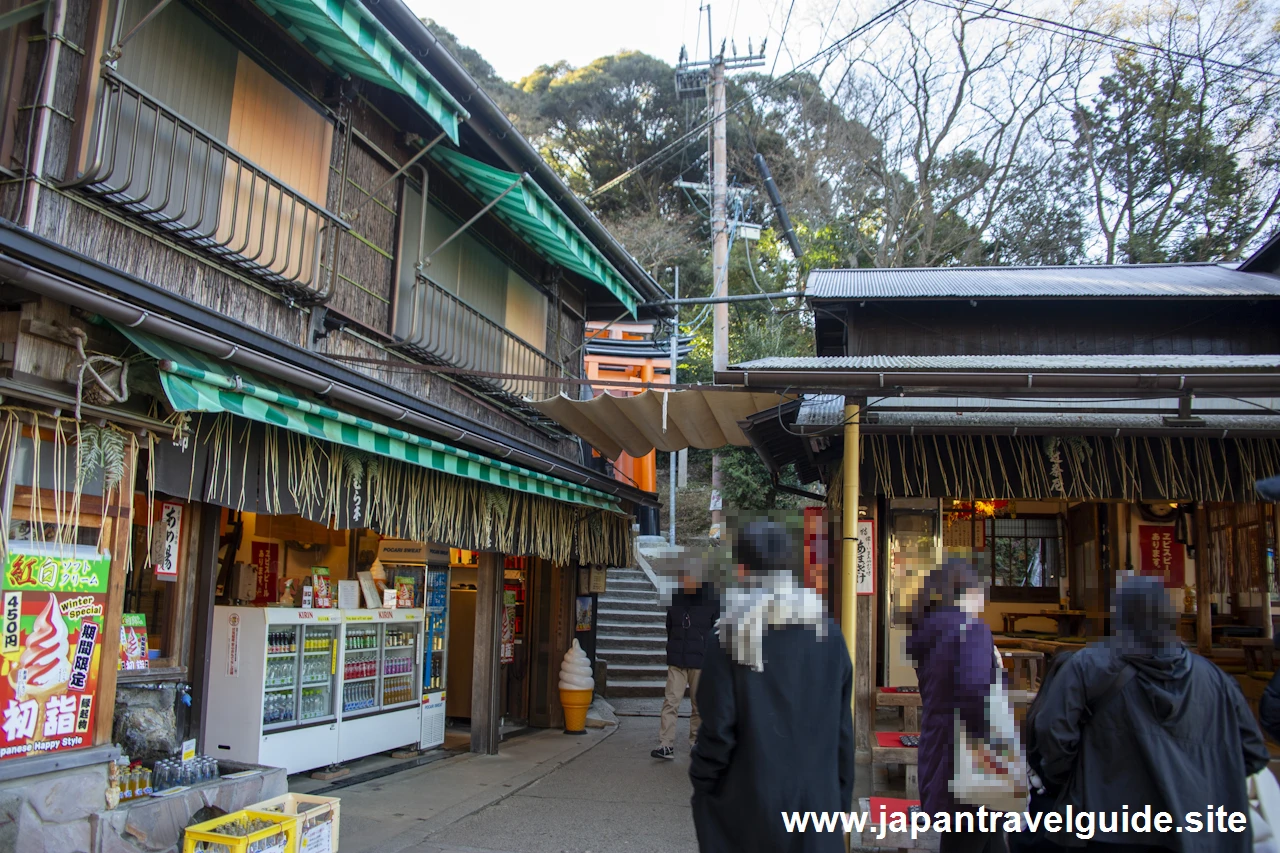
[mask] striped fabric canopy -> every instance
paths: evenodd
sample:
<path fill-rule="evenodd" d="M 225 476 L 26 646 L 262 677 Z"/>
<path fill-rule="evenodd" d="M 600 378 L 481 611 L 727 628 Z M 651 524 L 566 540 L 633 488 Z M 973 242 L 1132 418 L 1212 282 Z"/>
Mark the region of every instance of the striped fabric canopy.
<path fill-rule="evenodd" d="M 457 144 L 459 123 L 470 115 L 393 35 L 357 0 L 254 0 L 261 9 L 276 20 L 316 58 L 330 66 L 405 95 L 419 105 Z"/>
<path fill-rule="evenodd" d="M 299 398 L 292 391 L 237 370 L 233 366 L 177 344 L 117 324 L 117 328 L 140 349 L 158 360 L 161 384 L 174 410 L 215 413 L 225 412 L 315 438 L 487 484 L 567 502 L 618 512 L 622 511 L 615 498 L 606 493 L 491 458 Z"/>
<path fill-rule="evenodd" d="M 641 297 L 534 181 L 527 176 L 492 167 L 452 150 L 437 147 L 430 153 L 446 170 L 465 185 L 471 193 L 487 203 L 497 200 L 494 212 L 538 253 L 555 263 L 605 287 L 634 317 Z"/>

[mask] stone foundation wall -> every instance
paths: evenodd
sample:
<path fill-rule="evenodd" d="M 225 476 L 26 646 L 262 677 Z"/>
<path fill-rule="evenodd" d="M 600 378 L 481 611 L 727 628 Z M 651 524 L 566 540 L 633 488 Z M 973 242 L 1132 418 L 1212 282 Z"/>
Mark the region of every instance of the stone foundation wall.
<path fill-rule="evenodd" d="M 283 769 L 273 768 L 251 777 L 198 787 L 179 795 L 124 804 L 113 810 L 106 810 L 107 764 L 103 764 L 0 782 L 0 851 L 20 851 L 24 853 L 174 853 L 181 850 L 182 832 L 199 810 L 212 806 L 224 812 L 236 811 L 254 803 L 287 793 L 287 775 Z"/>

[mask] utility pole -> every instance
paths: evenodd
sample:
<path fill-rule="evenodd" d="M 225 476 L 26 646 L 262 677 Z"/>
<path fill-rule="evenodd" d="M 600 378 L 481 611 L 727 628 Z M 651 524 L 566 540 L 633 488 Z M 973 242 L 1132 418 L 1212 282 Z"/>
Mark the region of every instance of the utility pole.
<path fill-rule="evenodd" d="M 726 71 L 764 65 L 765 43 L 761 42 L 760 53 L 756 54 L 749 43 L 746 57 L 738 57 L 734 46 L 732 58 L 726 59 L 723 42 L 718 55 L 712 55 L 706 62 L 689 62 L 683 47 L 676 71 L 676 90 L 682 99 L 698 97 L 697 84 L 704 86 L 703 93 L 708 96 L 711 113 L 710 163 L 711 167 L 711 222 L 713 245 L 713 297 L 727 297 L 729 240 L 728 205 Z M 713 305 L 713 370 L 725 371 L 728 361 L 728 303 L 722 300 Z M 720 455 L 717 451 L 712 458 L 711 537 L 719 539 L 724 533 L 721 488 Z M 708 16 L 708 35 L 709 53 L 712 45 L 709 6 L 705 6 Z"/>
<path fill-rule="evenodd" d="M 673 548 L 676 544 L 676 502 L 677 480 L 677 452 L 673 451 L 668 454 L 669 460 L 669 543 Z M 673 385 L 677 383 L 679 324 L 679 309 L 677 305 L 675 312 L 670 340 L 670 380 Z M 680 273 L 678 265 L 674 270 L 674 289 L 675 298 L 679 299 L 680 281 Z"/>
<path fill-rule="evenodd" d="M 728 296 L 728 275 L 727 178 L 727 128 L 724 57 L 722 52 L 711 67 L 711 106 L 713 119 L 711 160 L 712 170 L 712 189 L 711 224 L 713 239 L 713 297 Z M 726 302 L 718 302 L 713 305 L 713 372 L 726 371 L 728 359 L 728 324 L 729 308 Z M 717 450 L 712 458 L 711 538 L 720 540 L 724 535 L 724 527 L 721 467 L 721 455 Z"/>

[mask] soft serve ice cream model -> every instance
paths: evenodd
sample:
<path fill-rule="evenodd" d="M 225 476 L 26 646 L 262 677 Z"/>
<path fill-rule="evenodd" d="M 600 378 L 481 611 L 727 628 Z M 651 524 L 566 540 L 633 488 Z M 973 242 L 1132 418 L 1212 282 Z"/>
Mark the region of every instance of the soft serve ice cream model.
<path fill-rule="evenodd" d="M 11 675 L 18 700 L 33 699 L 41 701 L 56 693 L 64 692 L 71 674 L 69 634 L 55 595 L 50 594 L 48 602 L 36 618 L 31 631 L 26 638 L 26 644 Z"/>
<path fill-rule="evenodd" d="M 590 660 L 575 639 L 563 658 L 560 671 L 559 688 L 562 706 L 565 714 L 565 734 L 585 735 L 585 723 L 587 711 L 590 706 L 594 689 L 594 679 Z"/>

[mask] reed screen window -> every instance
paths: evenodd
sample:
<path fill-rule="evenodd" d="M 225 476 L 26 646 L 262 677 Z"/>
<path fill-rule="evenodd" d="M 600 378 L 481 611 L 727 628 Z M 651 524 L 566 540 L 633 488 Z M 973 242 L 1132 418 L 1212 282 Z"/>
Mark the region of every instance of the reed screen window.
<path fill-rule="evenodd" d="M 985 521 L 987 553 L 993 587 L 1007 589 L 1034 590 L 1057 589 L 1064 567 L 1064 546 L 1060 519 L 1053 517 L 994 518 Z"/>

